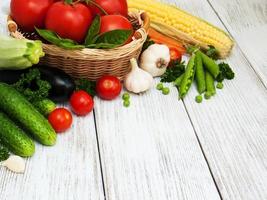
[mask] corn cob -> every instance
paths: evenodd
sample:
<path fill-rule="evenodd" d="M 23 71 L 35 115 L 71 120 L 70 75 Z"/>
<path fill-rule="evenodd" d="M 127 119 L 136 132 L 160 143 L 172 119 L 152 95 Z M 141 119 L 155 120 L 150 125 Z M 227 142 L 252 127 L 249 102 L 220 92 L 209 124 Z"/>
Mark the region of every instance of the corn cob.
<path fill-rule="evenodd" d="M 150 17 L 150 26 L 160 32 L 180 41 L 185 44 L 190 44 L 199 46 L 204 49 L 208 49 L 210 45 L 214 46 L 219 52 L 220 57 L 224 58 L 228 56 L 234 44 L 234 43 L 230 36 L 226 33 L 220 29 L 197 17 L 193 16 L 186 12 L 174 6 L 163 3 L 153 0 L 127 0 L 130 11 L 144 11 L 148 13 Z"/>

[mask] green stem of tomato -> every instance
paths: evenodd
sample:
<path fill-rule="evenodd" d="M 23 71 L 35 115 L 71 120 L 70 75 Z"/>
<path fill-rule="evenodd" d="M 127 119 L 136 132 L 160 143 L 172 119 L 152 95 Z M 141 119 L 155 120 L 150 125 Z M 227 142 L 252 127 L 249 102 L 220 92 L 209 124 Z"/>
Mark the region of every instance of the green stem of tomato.
<path fill-rule="evenodd" d="M 64 0 L 64 3 L 68 4 L 72 4 L 74 2 L 71 0 Z"/>
<path fill-rule="evenodd" d="M 91 0 L 87 3 L 90 3 L 97 7 L 100 11 L 101 9 L 101 13 L 102 12 L 106 15 L 108 15 L 108 13 L 99 5 L 95 2 L 93 1 L 95 0 Z"/>

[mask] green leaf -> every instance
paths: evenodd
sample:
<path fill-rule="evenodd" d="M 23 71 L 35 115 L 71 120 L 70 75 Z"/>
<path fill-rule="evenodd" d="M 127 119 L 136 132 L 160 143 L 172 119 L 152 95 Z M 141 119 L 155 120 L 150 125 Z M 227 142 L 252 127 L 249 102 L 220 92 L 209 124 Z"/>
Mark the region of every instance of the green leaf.
<path fill-rule="evenodd" d="M 98 43 L 112 44 L 117 45 L 122 45 L 126 43 L 129 38 L 132 34 L 132 30 L 114 30 L 102 34 L 98 36 L 95 43 L 97 44 Z"/>
<path fill-rule="evenodd" d="M 91 44 L 86 46 L 86 48 L 101 49 L 112 49 L 117 47 L 121 45 L 116 44 L 102 43 L 98 43 L 96 44 Z"/>
<path fill-rule="evenodd" d="M 68 49 L 80 49 L 85 47 L 84 45 L 80 45 L 76 42 L 70 39 L 64 39 L 58 36 L 55 32 L 48 30 L 45 29 L 41 29 L 35 28 L 38 34 L 43 38 L 49 42 L 63 48 Z"/>
<path fill-rule="evenodd" d="M 72 4 L 74 2 L 71 0 L 65 0 L 63 1 L 67 4 Z"/>
<path fill-rule="evenodd" d="M 77 79 L 76 81 L 75 79 L 76 90 L 83 90 L 87 92 L 89 94 L 94 97 L 96 94 L 96 82 L 87 80 L 88 79 Z"/>
<path fill-rule="evenodd" d="M 100 17 L 98 14 L 93 21 L 88 31 L 85 41 L 85 45 L 89 45 L 94 43 L 95 41 L 95 39 L 99 33 L 100 29 Z"/>

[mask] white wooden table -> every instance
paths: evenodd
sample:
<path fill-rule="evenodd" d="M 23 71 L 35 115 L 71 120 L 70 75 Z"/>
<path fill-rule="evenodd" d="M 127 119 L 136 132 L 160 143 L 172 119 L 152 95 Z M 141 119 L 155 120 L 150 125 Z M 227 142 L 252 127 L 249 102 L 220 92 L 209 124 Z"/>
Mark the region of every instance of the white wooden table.
<path fill-rule="evenodd" d="M 215 200 L 220 199 L 243 200 L 267 200 L 267 194 L 267 16 L 267 0 L 168 0 L 172 3 L 194 14 L 203 18 L 229 32 L 235 40 L 236 44 L 232 54 L 227 61 L 233 68 L 236 74 L 234 81 L 225 83 L 225 89 L 221 91 L 213 98 L 200 104 L 195 103 L 196 90 L 192 89 L 185 101 L 177 101 L 177 90 L 172 87 L 170 96 L 163 96 L 155 88 L 142 96 L 132 96 L 131 107 L 127 109 L 123 107 L 121 99 L 109 102 L 96 99 L 94 112 L 84 118 L 75 118 L 72 129 L 65 134 L 59 136 L 57 145 L 49 148 L 37 145 L 36 154 L 31 158 L 27 160 L 27 168 L 24 176 L 11 173 L 5 169 L 0 168 L 0 200 L 7 200 L 104 200 L 176 200 L 180 199 L 197 200 Z M 8 11 L 9 0 L 0 0 L 0 33 L 5 33 L 5 15 Z"/>

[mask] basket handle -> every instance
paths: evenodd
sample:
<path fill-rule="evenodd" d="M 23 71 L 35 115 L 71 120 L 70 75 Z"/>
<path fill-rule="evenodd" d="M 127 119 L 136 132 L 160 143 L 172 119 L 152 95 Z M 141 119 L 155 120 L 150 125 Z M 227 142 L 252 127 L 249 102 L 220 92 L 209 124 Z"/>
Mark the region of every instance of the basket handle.
<path fill-rule="evenodd" d="M 142 28 L 138 30 L 134 33 L 134 37 L 135 39 L 139 39 L 143 38 L 146 33 L 146 31 L 147 33 L 150 25 L 150 20 L 149 16 L 146 12 L 142 12 L 141 15 L 141 19 L 143 20 L 143 24 Z"/>

